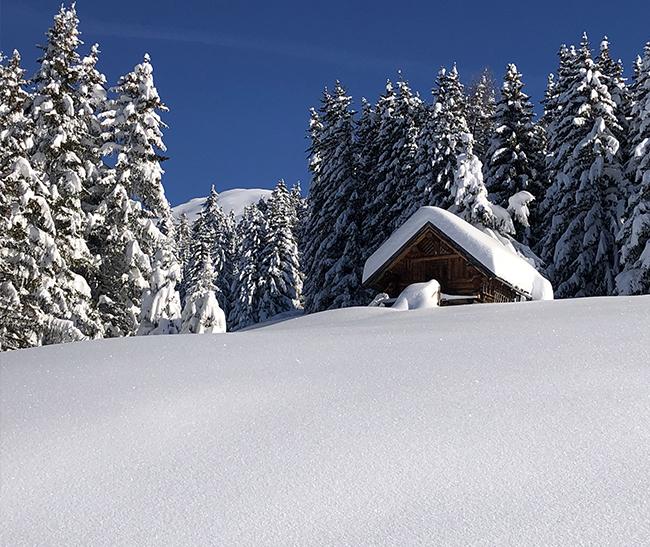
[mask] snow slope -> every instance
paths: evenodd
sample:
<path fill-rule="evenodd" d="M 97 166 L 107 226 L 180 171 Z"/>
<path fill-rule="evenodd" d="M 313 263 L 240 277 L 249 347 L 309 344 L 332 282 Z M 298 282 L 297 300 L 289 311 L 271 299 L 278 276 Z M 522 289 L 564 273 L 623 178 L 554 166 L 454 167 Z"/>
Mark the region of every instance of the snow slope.
<path fill-rule="evenodd" d="M 267 199 L 271 195 L 272 191 L 267 189 L 231 189 L 219 193 L 218 203 L 227 215 L 231 210 L 234 211 L 236 220 L 240 219 L 246 206 L 258 201 L 261 198 Z M 190 223 L 195 220 L 202 208 L 207 198 L 205 197 L 200 197 L 192 199 L 186 203 L 173 207 L 172 212 L 175 219 L 178 220 L 182 212 L 185 212 Z"/>
<path fill-rule="evenodd" d="M 482 305 L 403 311 L 381 308 L 357 308 L 324 312 L 241 333 L 112 339 L 24 350 L 1 354 L 1 480 L 0 544 L 64 546 L 168 545 L 491 546 L 644 545 L 650 532 L 650 296 Z"/>

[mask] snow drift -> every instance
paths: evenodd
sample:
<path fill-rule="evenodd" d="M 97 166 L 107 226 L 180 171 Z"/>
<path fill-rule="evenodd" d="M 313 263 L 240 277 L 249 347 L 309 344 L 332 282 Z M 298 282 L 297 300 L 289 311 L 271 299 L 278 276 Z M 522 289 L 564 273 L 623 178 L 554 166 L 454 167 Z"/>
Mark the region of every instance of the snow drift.
<path fill-rule="evenodd" d="M 396 300 L 393 306 L 394 310 L 408 310 L 432 308 L 436 307 L 440 305 L 440 285 L 438 281 L 434 280 L 421 283 L 414 283 L 405 288 Z"/>
<path fill-rule="evenodd" d="M 396 545 L 492 546 L 641 545 L 650 537 L 650 396 L 650 297 L 618 297 L 580 300 L 463 306 L 402 312 L 383 308 L 355 308 L 314 314 L 243 333 L 113 339 L 38 348 L 2 354 L 0 385 L 1 439 L 0 544 L 13 546 L 136 545 Z"/>

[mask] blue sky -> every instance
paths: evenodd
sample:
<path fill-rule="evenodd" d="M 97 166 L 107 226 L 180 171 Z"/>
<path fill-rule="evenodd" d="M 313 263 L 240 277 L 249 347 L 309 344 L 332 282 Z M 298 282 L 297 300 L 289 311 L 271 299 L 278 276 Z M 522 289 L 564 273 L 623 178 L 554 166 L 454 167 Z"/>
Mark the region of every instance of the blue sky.
<path fill-rule="evenodd" d="M 542 97 L 549 72 L 555 71 L 560 43 L 577 44 L 586 30 L 595 49 L 604 35 L 610 37 L 612 57 L 622 59 L 628 76 L 632 62 L 650 39 L 650 2 L 646 0 L 605 1 L 549 0 L 542 2 L 459 0 L 452 2 L 411 0 L 393 1 L 287 1 L 259 2 L 224 0 L 209 1 L 123 0 L 108 2 L 78 0 L 76 7 L 84 43 L 79 52 L 85 55 L 93 43 L 99 43 L 101 52 L 98 66 L 111 85 L 141 61 L 145 52 L 151 55 L 156 86 L 170 111 L 162 117 L 169 126 L 164 137 L 169 157 L 163 181 L 168 199 L 174 205 L 208 193 L 212 183 L 219 192 L 234 187 L 273 187 L 281 177 L 290 185 L 299 180 L 306 191 L 309 179 L 306 156 L 309 107 L 318 107 L 324 86 L 332 87 L 337 78 L 347 87 L 359 109 L 362 96 L 375 103 L 388 78 L 395 81 L 400 69 L 414 90 L 428 101 L 438 69 L 456 62 L 463 81 L 467 82 L 489 65 L 500 81 L 507 63 L 514 61 L 536 106 Z M 33 73 L 42 43 L 61 2 L 41 0 L 0 0 L 0 49 L 7 54 L 18 48 L 29 76 Z"/>

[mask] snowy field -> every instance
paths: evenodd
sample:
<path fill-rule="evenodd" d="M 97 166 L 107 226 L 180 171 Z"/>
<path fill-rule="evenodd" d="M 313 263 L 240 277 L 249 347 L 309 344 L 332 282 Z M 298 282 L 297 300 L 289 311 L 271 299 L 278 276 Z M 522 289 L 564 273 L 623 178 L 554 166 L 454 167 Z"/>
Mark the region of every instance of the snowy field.
<path fill-rule="evenodd" d="M 10 546 L 222 545 L 279 546 L 496 546 L 647 545 L 650 534 L 650 300 L 650 296 L 484 305 L 405 311 L 377 308 L 358 308 L 321 313 L 239 333 L 102 340 L 17 351 L 1 355 L 1 476 L 0 544 Z"/>

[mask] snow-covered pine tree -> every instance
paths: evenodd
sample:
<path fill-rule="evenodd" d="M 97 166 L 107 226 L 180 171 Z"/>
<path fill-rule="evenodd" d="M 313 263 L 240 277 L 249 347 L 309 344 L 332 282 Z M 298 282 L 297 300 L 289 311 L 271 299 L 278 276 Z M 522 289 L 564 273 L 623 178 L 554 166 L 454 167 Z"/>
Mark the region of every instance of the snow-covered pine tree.
<path fill-rule="evenodd" d="M 455 196 L 454 203 L 449 210 L 468 222 L 479 227 L 493 228 L 505 233 L 512 233 L 513 229 L 511 217 L 505 209 L 501 208 L 497 209 L 488 199 L 488 193 L 483 181 L 482 164 L 476 155 L 472 151 L 472 136 L 468 132 L 466 139 L 465 152 L 459 154 L 456 159 L 456 169 L 454 173 L 454 184 L 451 189 L 451 193 Z M 495 210 L 499 211 L 500 215 L 495 215 Z"/>
<path fill-rule="evenodd" d="M 552 261 L 553 250 L 545 247 L 553 220 L 553 210 L 561 198 L 559 186 L 555 185 L 557 170 L 565 163 L 568 148 L 563 144 L 570 126 L 566 125 L 564 116 L 570 89 L 576 85 L 576 80 L 579 76 L 578 57 L 574 47 L 568 47 L 563 43 L 558 51 L 559 62 L 557 78 L 553 73 L 549 74 L 547 87 L 543 101 L 544 109 L 536 125 L 538 129 L 538 136 L 543 144 L 542 148 L 545 152 L 544 168 L 541 174 L 543 188 L 540 188 L 542 199 L 538 198 L 535 204 L 531 228 L 530 238 L 532 247 L 539 257 Z"/>
<path fill-rule="evenodd" d="M 191 254 L 191 250 L 190 249 L 192 240 L 191 227 L 186 212 L 182 211 L 175 231 L 176 239 L 176 246 L 180 268 L 183 273 L 183 277 L 179 286 L 179 293 L 181 302 L 185 302 L 186 288 L 186 278 L 185 274 Z"/>
<path fill-rule="evenodd" d="M 407 82 L 402 79 L 400 73 L 400 78 L 397 84 L 399 90 L 394 118 L 396 123 L 396 133 L 399 137 L 393 148 L 394 163 L 397 182 L 395 189 L 397 201 L 388 211 L 386 237 L 405 222 L 417 208 L 422 205 L 418 189 L 419 175 L 416 157 L 418 152 L 418 146 L 423 125 L 427 122 L 428 109 L 417 93 L 413 94 Z"/>
<path fill-rule="evenodd" d="M 161 154 L 167 151 L 162 139 L 162 129 L 167 127 L 162 121 L 158 112 L 167 112 L 168 108 L 161 101 L 153 80 L 153 70 L 149 55 L 145 54 L 143 62 L 135 66 L 133 71 L 120 78 L 117 86 L 111 89 L 117 94 L 113 102 L 111 110 L 103 114 L 105 127 L 114 130 L 113 141 L 105 147 L 104 152 L 119 152 L 115 167 L 120 181 L 130 194 L 143 204 L 143 208 L 152 213 L 152 218 L 158 218 L 165 221 L 171 217 L 171 211 L 161 181 L 164 172 L 160 164 L 168 158 Z"/>
<path fill-rule="evenodd" d="M 530 97 L 522 92 L 524 85 L 521 81 L 521 75 L 514 64 L 509 63 L 492 120 L 493 127 L 488 154 L 488 163 L 484 168 L 486 185 L 491 202 L 508 209 L 510 197 L 524 190 L 532 193 L 535 199 L 543 199 L 542 195 L 533 193 L 542 189 L 541 176 L 543 169 L 543 161 L 542 152 L 539 148 L 539 140 L 533 119 L 534 115 L 533 106 L 529 101 Z M 527 242 L 528 238 L 525 228 L 520 222 L 514 222 L 520 240 Z"/>
<path fill-rule="evenodd" d="M 101 200 L 105 193 L 106 185 L 102 183 L 102 178 L 111 175 L 108 168 L 103 162 L 100 150 L 104 140 L 103 131 L 98 114 L 106 109 L 107 103 L 107 95 L 105 85 L 106 77 L 95 68 L 98 61 L 99 45 L 94 43 L 89 54 L 82 59 L 79 69 L 79 79 L 77 93 L 78 105 L 76 109 L 77 114 L 84 126 L 83 138 L 81 142 L 83 155 L 82 160 L 86 173 L 86 183 L 90 196 L 84 199 L 84 208 L 87 209 L 86 204 L 94 204 Z"/>
<path fill-rule="evenodd" d="M 4 66 L 5 57 L 0 53 L 0 351 L 41 345 L 48 320 L 53 320 L 55 316 L 49 315 L 53 310 L 49 305 L 49 288 L 56 287 L 54 269 L 51 264 L 61 259 L 53 239 L 54 228 L 46 198 L 47 192 L 39 174 L 29 165 L 28 154 L 32 144 L 33 126 L 30 119 L 24 116 L 23 106 L 28 96 L 25 90 L 24 70 L 20 67 L 20 55 L 15 50 L 12 57 Z"/>
<path fill-rule="evenodd" d="M 20 56 L 16 50 L 8 65 L 3 64 L 6 58 L 0 51 L 0 351 L 36 345 L 36 336 L 21 332 L 31 322 L 23 308 L 18 290 L 20 286 L 17 269 L 12 262 L 19 245 L 27 240 L 27 233 L 21 229 L 16 233 L 12 229 L 15 222 L 15 206 L 19 201 L 19 187 L 8 177 L 13 166 L 16 152 L 10 148 L 25 146 L 14 138 L 9 138 L 11 133 L 16 133 L 17 115 L 22 115 L 22 106 L 26 98 L 26 92 L 22 90 L 23 79 L 25 71 L 20 67 Z"/>
<path fill-rule="evenodd" d="M 380 117 L 377 113 L 373 104 L 362 97 L 361 113 L 356 123 L 355 130 L 358 155 L 357 175 L 358 183 L 358 193 L 363 208 L 369 203 L 374 195 L 376 186 L 375 171 L 378 164 L 381 151 L 378 146 L 379 142 L 378 137 Z M 361 220 L 360 228 L 362 255 L 369 256 L 369 244 L 373 234 L 365 232 L 363 227 L 367 223 L 363 209 L 360 214 Z"/>
<path fill-rule="evenodd" d="M 89 216 L 87 243 L 92 254 L 99 259 L 97 275 L 90 279 L 93 299 L 97 302 L 106 336 L 115 337 L 135 335 L 139 327 L 138 315 L 140 311 L 141 293 L 147 288 L 151 269 L 150 257 L 143 252 L 137 239 L 143 217 L 141 205 L 130 196 L 114 170 L 110 168 L 101 160 L 103 153 L 113 145 L 114 135 L 104 130 L 101 119 L 111 113 L 114 107 L 113 102 L 108 100 L 105 87 L 106 79 L 96 68 L 99 50 L 96 43 L 81 61 L 78 91 L 79 101 L 78 116 L 84 122 L 85 130 L 83 160 L 87 175 L 87 195 L 83 205 Z"/>
<path fill-rule="evenodd" d="M 181 278 L 180 266 L 176 257 L 174 225 L 169 204 L 165 196 L 161 180 L 163 172 L 160 163 L 166 159 L 160 152 L 165 152 L 167 147 L 163 144 L 161 127 L 166 127 L 157 113 L 168 109 L 161 101 L 153 81 L 153 71 L 149 56 L 145 55 L 143 62 L 137 65 L 132 72 L 120 78 L 117 86 L 113 89 L 117 94 L 110 110 L 104 113 L 103 125 L 110 134 L 109 140 L 101 150 L 106 154 L 118 152 L 115 167 L 116 181 L 124 187 L 130 197 L 142 204 L 141 217 L 134 230 L 141 250 L 151 258 L 151 272 L 148 286 L 143 290 L 138 335 L 179 332 L 181 325 L 180 299 L 176 287 Z"/>
<path fill-rule="evenodd" d="M 436 81 L 437 89 L 433 90 L 435 101 L 429 128 L 430 138 L 434 145 L 431 178 L 431 186 L 427 188 L 428 195 L 424 196 L 423 202 L 448 209 L 471 223 L 494 227 L 498 224 L 487 200 L 487 192 L 483 183 L 482 164 L 473 152 L 473 138 L 467 124 L 467 106 L 463 88 L 455 64 L 451 72 L 441 68 Z"/>
<path fill-rule="evenodd" d="M 261 306 L 260 297 L 260 290 L 263 252 L 267 244 L 268 225 L 265 217 L 266 203 L 262 199 L 256 204 L 252 204 L 245 208 L 244 215 L 237 226 L 239 245 L 239 253 L 236 267 L 237 275 L 233 282 L 232 290 L 233 298 L 232 306 L 228 318 L 228 325 L 230 330 L 237 330 L 256 323 L 260 321 L 259 310 Z"/>
<path fill-rule="evenodd" d="M 186 297 L 182 315 L 182 325 L 181 334 L 221 333 L 226 332 L 226 321 L 224 312 L 219 305 L 215 292 L 215 280 L 216 276 L 213 267 L 213 263 L 209 249 L 209 242 L 202 238 L 198 242 L 194 259 L 195 269 L 191 272 L 192 276 L 188 281 L 188 293 Z"/>
<path fill-rule="evenodd" d="M 378 124 L 374 148 L 380 153 L 377 162 L 370 174 L 367 184 L 365 196 L 368 201 L 364 205 L 363 211 L 364 217 L 363 231 L 367 244 L 367 252 L 371 253 L 388 238 L 400 222 L 402 210 L 411 208 L 411 202 L 417 200 L 416 191 L 417 181 L 414 159 L 417 148 L 417 139 L 423 116 L 423 107 L 422 102 L 417 95 L 413 95 L 407 82 L 400 76 L 396 91 L 389 80 L 385 92 L 380 98 L 375 108 L 375 114 Z"/>
<path fill-rule="evenodd" d="M 546 195 L 549 231 L 541 242 L 542 258 L 549 266 L 547 272 L 550 276 L 558 297 L 570 297 L 613 294 L 615 277 L 618 272 L 618 252 L 614 238 L 619 228 L 618 212 L 623 176 L 620 145 L 613 132 L 619 129 L 615 115 L 616 107 L 592 58 L 587 39 L 584 34 L 580 50 L 575 54 L 561 56 L 561 66 L 565 71 L 559 79 L 552 105 L 556 110 L 548 131 L 554 180 Z M 556 93 L 561 82 L 564 88 L 561 94 Z"/>
<path fill-rule="evenodd" d="M 467 121 L 468 127 L 473 137 L 474 145 L 474 153 L 484 166 L 488 159 L 488 153 L 492 132 L 492 117 L 494 113 L 496 101 L 497 82 L 493 72 L 489 67 L 485 67 L 478 79 L 474 79 L 467 90 L 466 96 L 467 106 Z"/>
<path fill-rule="evenodd" d="M 572 99 L 574 89 L 579 85 L 580 79 L 579 57 L 574 47 L 562 44 L 557 54 L 559 58 L 557 77 L 550 73 L 544 101 L 544 110 L 539 122 L 546 130 L 546 152 L 544 180 L 546 187 L 543 200 L 537 202 L 538 224 L 533 226 L 534 251 L 548 266 L 552 266 L 556 239 L 551 239 L 550 234 L 552 230 L 566 229 L 567 223 L 562 216 L 555 218 L 558 208 L 564 197 L 562 185 L 556 175 L 566 163 L 571 150 L 567 139 L 572 128 L 572 118 L 577 112 L 575 103 Z M 567 115 L 569 104 L 573 110 L 572 115 Z"/>
<path fill-rule="evenodd" d="M 400 221 L 401 224 L 412 215 L 420 206 L 436 205 L 430 201 L 436 183 L 435 162 L 434 160 L 437 148 L 437 136 L 435 132 L 435 113 L 433 105 L 425 103 L 422 107 L 422 118 L 419 131 L 414 158 L 416 187 L 413 192 L 414 197 L 409 206 L 404 208 Z"/>
<path fill-rule="evenodd" d="M 312 145 L 310 149 L 310 167 L 312 177 L 307 198 L 308 214 L 304 222 L 304 246 L 303 263 L 305 271 L 304 306 L 308 313 L 349 305 L 355 305 L 366 302 L 367 296 L 361 285 L 361 275 L 362 261 L 359 256 L 362 246 L 359 230 L 362 221 L 360 197 L 358 191 L 360 170 L 353 111 L 350 107 L 352 101 L 338 81 L 332 93 L 324 91 L 320 113 L 312 112 Z"/>
<path fill-rule="evenodd" d="M 281 179 L 267 201 L 267 226 L 266 247 L 262 250 L 260 272 L 259 297 L 260 305 L 257 313 L 260 322 L 281 313 L 299 309 L 303 280 L 297 243 L 293 233 L 293 228 L 297 221 L 295 208 L 285 184 Z"/>
<path fill-rule="evenodd" d="M 567 140 L 572 130 L 572 115 L 567 116 L 567 106 L 575 107 L 573 96 L 582 79 L 580 72 L 581 66 L 584 61 L 578 54 L 573 46 L 562 45 L 558 51 L 559 63 L 556 79 L 549 78 L 549 84 L 547 88 L 542 119 L 547 131 L 547 172 L 550 180 L 555 180 L 555 174 L 567 161 L 569 156 L 572 152 L 572 148 Z"/>
<path fill-rule="evenodd" d="M 98 301 L 106 336 L 115 337 L 136 335 L 140 324 L 139 317 L 142 293 L 149 288 L 149 281 L 152 269 L 150 256 L 142 250 L 141 243 L 147 247 L 149 235 L 143 235 L 143 224 L 149 221 L 143 217 L 141 205 L 130 197 L 123 185 L 115 181 L 115 173 L 110 173 L 102 178 L 104 193 L 99 204 L 94 210 L 93 217 L 94 221 L 89 234 L 89 246 L 101 255 L 100 272 L 93 290 Z"/>
<path fill-rule="evenodd" d="M 162 238 L 156 236 L 152 246 L 159 248 L 151 257 L 151 273 L 149 281 L 149 286 L 142 295 L 141 309 L 139 314 L 140 324 L 137 335 L 162 334 L 177 334 L 181 327 L 181 306 L 179 293 L 176 287 L 181 278 L 180 267 L 176 258 L 173 246 L 173 237 L 163 234 L 158 229 L 158 234 L 162 234 Z M 153 224 L 150 229 L 154 229 Z"/>
<path fill-rule="evenodd" d="M 645 46 L 643 59 L 638 59 L 635 69 L 635 81 L 633 87 L 633 97 L 632 118 L 630 126 L 630 148 L 632 152 L 628 164 L 628 171 L 632 188 L 625 213 L 625 222 L 618 238 L 621 245 L 621 256 L 622 272 L 616 279 L 618 294 L 650 294 L 650 41 Z"/>
<path fill-rule="evenodd" d="M 63 299 L 57 319 L 72 322 L 74 329 L 87 337 L 100 337 L 104 333 L 99 316 L 93 301 L 87 280 L 97 275 L 97 265 L 87 246 L 85 238 L 89 218 L 82 207 L 82 200 L 86 197 L 91 177 L 84 160 L 87 156 L 88 132 L 86 121 L 79 111 L 81 105 L 79 87 L 83 70 L 77 50 L 80 43 L 77 18 L 74 5 L 68 9 L 62 8 L 54 18 L 54 25 L 48 32 L 47 46 L 38 46 L 45 52 L 39 60 L 40 66 L 32 80 L 33 93 L 27 102 L 26 110 L 35 124 L 35 145 L 31 159 L 32 165 L 44 174 L 49 193 L 50 206 L 55 225 L 54 237 L 64 265 L 55 277 Z M 70 332 L 73 339 L 78 338 L 77 333 L 66 326 L 62 332 L 55 326 L 48 341 L 55 342 L 67 339 Z"/>
<path fill-rule="evenodd" d="M 322 156 L 321 135 L 325 129 L 321 114 L 312 107 L 310 111 L 310 116 L 308 132 L 311 144 L 308 150 L 308 169 L 311 173 L 310 186 L 305 203 L 306 207 L 302 221 L 302 230 L 303 262 L 305 272 L 311 272 L 312 265 L 318 267 L 315 255 L 321 244 L 323 235 L 319 232 L 322 225 L 321 214 L 328 195 L 325 182 L 321 183 L 321 175 L 323 168 Z M 328 99 L 329 93 L 325 88 L 323 102 Z M 304 288 L 306 296 L 310 292 L 310 288 L 306 284 Z M 311 275 L 307 274 L 307 284 Z"/>
<path fill-rule="evenodd" d="M 299 180 L 291 188 L 291 190 L 289 191 L 293 209 L 295 211 L 297 223 L 300 223 L 306 214 L 307 204 L 305 199 L 302 195 L 302 191 L 301 186 Z"/>
<path fill-rule="evenodd" d="M 599 54 L 595 59 L 595 65 L 601 76 L 602 83 L 607 86 L 610 95 L 612 100 L 616 106 L 614 113 L 619 129 L 616 127 L 612 128 L 612 132 L 619 142 L 621 149 L 621 160 L 627 162 L 629 149 L 628 136 L 630 131 L 629 122 L 631 117 L 632 99 L 631 93 L 629 88 L 626 84 L 626 78 L 622 77 L 623 71 L 623 67 L 621 61 L 615 61 L 611 58 L 609 48 L 610 43 L 606 35 L 601 42 Z"/>
<path fill-rule="evenodd" d="M 386 197 L 386 184 L 391 185 L 394 174 L 389 168 L 388 158 L 392 153 L 392 148 L 395 143 L 388 127 L 395 127 L 391 120 L 394 116 L 397 95 L 391 82 L 387 81 L 385 92 L 380 97 L 374 108 L 363 113 L 368 116 L 362 121 L 366 123 L 371 122 L 371 126 L 365 128 L 363 157 L 364 167 L 363 195 L 364 199 L 362 214 L 363 219 L 362 230 L 365 243 L 365 253 L 370 254 L 382 243 L 385 226 L 380 212 L 394 205 L 396 198 L 395 194 L 388 196 L 388 202 L 382 202 L 380 196 Z M 372 138 L 372 142 L 365 142 L 368 137 Z M 367 151 L 369 158 L 364 157 Z"/>
<path fill-rule="evenodd" d="M 452 190 L 455 184 L 455 175 L 458 165 L 458 157 L 462 154 L 468 154 L 467 146 L 470 142 L 471 136 L 466 117 L 466 102 L 462 85 L 455 64 L 450 72 L 442 67 L 438 74 L 433 94 L 435 99 L 432 121 L 431 138 L 435 144 L 433 163 L 432 183 L 425 200 L 428 204 L 444 208 L 449 208 L 455 203 L 456 195 Z"/>
<path fill-rule="evenodd" d="M 218 201 L 219 196 L 213 185 L 210 194 L 206 200 L 201 211 L 192 226 L 191 240 L 188 258 L 185 267 L 185 282 L 186 292 L 191 292 L 191 283 L 187 280 L 196 277 L 197 271 L 203 268 L 201 264 L 203 257 L 200 251 L 202 245 L 206 245 L 211 257 L 214 276 L 213 282 L 217 299 L 225 313 L 229 313 L 232 298 L 230 289 L 232 284 L 234 272 L 233 257 L 233 247 L 234 227 L 229 216 L 225 215 Z"/>
<path fill-rule="evenodd" d="M 292 206 L 295 213 L 296 221 L 292 229 L 294 236 L 302 255 L 305 243 L 305 224 L 308 213 L 307 199 L 303 197 L 300 183 L 298 180 L 292 187 L 290 191 L 290 197 Z M 233 239 L 233 247 L 235 243 Z"/>

